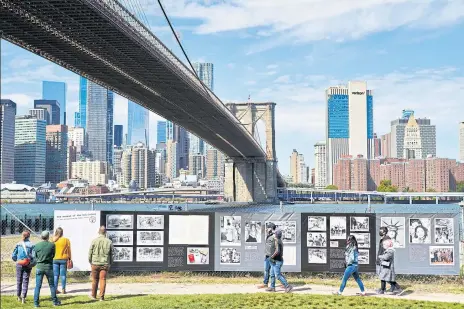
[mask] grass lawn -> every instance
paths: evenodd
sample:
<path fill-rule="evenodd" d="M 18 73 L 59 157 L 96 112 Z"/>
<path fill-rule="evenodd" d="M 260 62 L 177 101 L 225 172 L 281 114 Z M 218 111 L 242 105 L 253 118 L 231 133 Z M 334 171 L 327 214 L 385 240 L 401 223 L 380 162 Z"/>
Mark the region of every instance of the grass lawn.
<path fill-rule="evenodd" d="M 174 308 L 187 308 L 191 309 L 218 308 L 230 309 L 243 308 L 292 308 L 325 309 L 335 308 L 339 309 L 346 308 L 354 309 L 377 308 L 404 308 L 413 309 L 417 308 L 426 309 L 462 309 L 464 305 L 448 303 L 415 301 L 386 298 L 364 297 L 322 296 L 310 295 L 280 294 L 259 294 L 204 295 L 171 295 L 163 296 L 159 295 L 143 296 L 118 296 L 108 297 L 106 302 L 94 302 L 85 296 L 74 297 L 70 296 L 60 298 L 65 308 L 74 309 L 104 308 L 121 309 L 129 309 L 161 308 L 165 309 Z M 9 297 L 2 296 L 1 301 L 1 309 L 22 307 L 17 302 L 15 297 L 7 296 Z M 43 299 L 41 303 L 41 308 L 51 308 L 51 301 Z M 32 301 L 29 297 L 28 307 L 32 305 Z"/>

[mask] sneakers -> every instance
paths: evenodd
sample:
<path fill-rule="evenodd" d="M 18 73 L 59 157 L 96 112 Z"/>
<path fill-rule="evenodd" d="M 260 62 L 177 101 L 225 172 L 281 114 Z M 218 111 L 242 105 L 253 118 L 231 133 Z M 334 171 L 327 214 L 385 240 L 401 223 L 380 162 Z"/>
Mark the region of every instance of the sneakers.
<path fill-rule="evenodd" d="M 21 299 L 21 303 L 24 304 L 26 303 L 25 299 L 27 298 L 23 297 Z"/>
<path fill-rule="evenodd" d="M 98 300 L 96 299 L 98 298 L 91 296 L 93 295 L 89 295 L 89 298 L 94 301 Z"/>
<path fill-rule="evenodd" d="M 343 294 L 339 291 L 335 291 L 337 292 L 332 292 L 333 295 L 338 295 L 339 296 Z"/>
<path fill-rule="evenodd" d="M 66 289 L 64 288 L 63 287 L 62 292 L 63 295 L 66 294 Z"/>
<path fill-rule="evenodd" d="M 56 294 L 61 294 L 61 290 L 60 292 L 57 288 L 56 290 Z"/>
<path fill-rule="evenodd" d="M 23 301 L 22 300 L 22 299 L 19 295 L 17 298 L 18 303 L 19 302 Z"/>
<path fill-rule="evenodd" d="M 270 287 L 265 290 L 267 292 L 276 292 L 275 288 Z"/>
<path fill-rule="evenodd" d="M 269 286 L 266 284 L 261 284 L 256 287 L 259 289 L 267 288 Z"/>
<path fill-rule="evenodd" d="M 61 306 L 61 302 L 57 301 L 59 302 L 54 303 L 53 305 L 54 307 Z"/>
<path fill-rule="evenodd" d="M 378 289 L 377 291 L 376 289 L 376 294 L 381 295 L 385 294 L 385 290 Z"/>
<path fill-rule="evenodd" d="M 394 295 L 399 296 L 401 296 L 404 292 L 404 290 L 400 288 L 401 289 L 396 289 L 393 291 Z"/>
<path fill-rule="evenodd" d="M 105 301 L 104 297 L 102 297 L 98 300 L 101 301 Z"/>
<path fill-rule="evenodd" d="M 366 296 L 366 292 L 364 291 L 365 292 L 360 292 L 356 293 L 356 295 L 361 296 Z"/>
<path fill-rule="evenodd" d="M 292 285 L 288 285 L 285 289 L 285 293 L 289 293 L 293 290 L 293 286 Z"/>

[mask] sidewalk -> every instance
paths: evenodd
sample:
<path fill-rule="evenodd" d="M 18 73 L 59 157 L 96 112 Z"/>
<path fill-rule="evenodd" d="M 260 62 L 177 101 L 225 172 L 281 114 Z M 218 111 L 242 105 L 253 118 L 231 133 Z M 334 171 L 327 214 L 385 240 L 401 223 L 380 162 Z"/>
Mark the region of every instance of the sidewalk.
<path fill-rule="evenodd" d="M 114 284 L 108 283 L 106 293 L 108 295 L 129 295 L 170 294 L 175 295 L 198 294 L 235 294 L 258 293 L 263 293 L 264 290 L 257 289 L 254 285 L 226 284 L 189 284 L 167 283 L 153 283 Z M 377 296 L 374 291 L 366 291 L 370 297 L 385 297 L 406 299 L 410 300 L 431 301 L 458 303 L 464 304 L 464 295 L 458 294 L 432 293 L 421 293 L 408 290 L 401 296 Z M 317 285 L 294 286 L 293 294 L 312 294 L 329 295 L 337 289 L 329 286 Z M 68 295 L 89 295 L 91 286 L 91 283 L 80 283 L 78 284 L 68 284 L 67 289 Z M 11 283 L 7 284 L 2 284 L 1 291 L 1 295 L 15 295 L 16 291 L 16 286 Z M 346 288 L 344 294 L 348 296 L 353 296 L 360 291 L 356 288 Z M 50 295 L 48 285 L 43 284 L 41 295 Z M 31 284 L 29 290 L 29 295 L 33 295 L 33 289 L 35 285 Z M 278 289 L 279 292 L 283 292 L 283 289 Z"/>

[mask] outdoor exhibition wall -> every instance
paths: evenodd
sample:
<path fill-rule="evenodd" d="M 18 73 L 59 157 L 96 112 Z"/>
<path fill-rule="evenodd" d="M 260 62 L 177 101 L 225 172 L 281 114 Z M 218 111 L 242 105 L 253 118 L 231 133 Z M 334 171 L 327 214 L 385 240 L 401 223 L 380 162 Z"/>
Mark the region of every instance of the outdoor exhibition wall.
<path fill-rule="evenodd" d="M 374 272 L 379 239 L 378 231 L 381 226 L 387 226 L 396 246 L 395 271 L 400 274 L 429 274 L 452 275 L 459 274 L 459 233 L 458 214 L 397 214 L 347 213 L 249 213 L 169 212 L 85 211 L 55 211 L 55 227 L 62 226 L 65 234 L 71 241 L 75 270 L 89 270 L 87 256 L 91 241 L 96 238 L 99 226 L 106 226 L 108 236 L 114 243 L 114 263 L 111 270 L 126 271 L 161 271 L 178 270 L 201 271 L 254 271 L 259 272 L 263 270 L 266 227 L 270 221 L 283 230 L 284 254 L 284 272 L 344 272 L 344 251 L 347 235 L 356 235 L 360 249 L 360 272 Z"/>

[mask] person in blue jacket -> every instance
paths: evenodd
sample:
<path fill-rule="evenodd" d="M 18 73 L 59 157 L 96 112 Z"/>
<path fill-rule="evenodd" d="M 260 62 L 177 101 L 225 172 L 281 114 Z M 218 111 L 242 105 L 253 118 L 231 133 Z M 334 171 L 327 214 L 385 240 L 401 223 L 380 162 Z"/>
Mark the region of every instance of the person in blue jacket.
<path fill-rule="evenodd" d="M 347 245 L 345 251 L 345 259 L 346 267 L 342 281 L 339 291 L 333 293 L 336 295 L 342 295 L 347 282 L 350 277 L 353 276 L 357 283 L 361 291 L 358 295 L 366 296 L 364 285 L 359 275 L 358 268 L 358 257 L 359 253 L 358 248 L 358 244 L 354 235 L 350 235 L 347 240 Z"/>
<path fill-rule="evenodd" d="M 16 245 L 12 254 L 12 260 L 16 262 L 17 295 L 18 301 L 24 304 L 27 295 L 30 276 L 34 263 L 33 259 L 34 253 L 34 246 L 30 239 L 30 232 L 25 230 L 22 234 L 22 240 Z"/>

